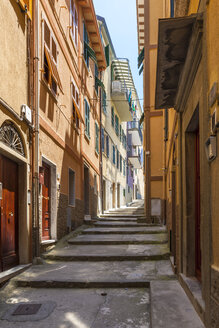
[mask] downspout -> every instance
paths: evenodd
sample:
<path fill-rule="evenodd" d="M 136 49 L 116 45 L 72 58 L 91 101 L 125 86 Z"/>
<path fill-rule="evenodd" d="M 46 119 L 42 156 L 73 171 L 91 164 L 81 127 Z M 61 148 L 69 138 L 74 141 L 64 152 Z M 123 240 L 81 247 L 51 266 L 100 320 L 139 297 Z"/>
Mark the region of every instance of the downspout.
<path fill-rule="evenodd" d="M 102 152 L 102 89 L 101 87 L 100 98 L 100 192 L 101 208 L 100 210 L 101 212 L 102 215 L 104 211 L 104 207 L 103 200 L 104 202 L 103 187 L 103 169 Z M 100 79 L 102 82 L 102 72 L 100 72 Z"/>
<path fill-rule="evenodd" d="M 33 147 L 33 204 L 33 221 L 34 243 L 34 257 L 36 262 L 40 256 L 39 233 L 39 0 L 35 0 L 34 7 L 34 90 L 34 105 L 35 113 L 34 117 L 35 125 Z"/>

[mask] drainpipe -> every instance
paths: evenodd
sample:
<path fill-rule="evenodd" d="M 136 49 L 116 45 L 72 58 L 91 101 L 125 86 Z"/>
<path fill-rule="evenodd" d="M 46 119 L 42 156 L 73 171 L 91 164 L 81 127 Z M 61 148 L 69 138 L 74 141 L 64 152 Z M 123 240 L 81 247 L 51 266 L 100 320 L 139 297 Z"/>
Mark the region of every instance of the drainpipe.
<path fill-rule="evenodd" d="M 34 252 L 33 254 L 36 261 L 40 256 L 39 233 L 39 0 L 35 0 L 33 8 L 34 33 L 34 120 L 35 125 L 33 143 L 33 218 L 34 248 Z"/>
<path fill-rule="evenodd" d="M 101 88 L 100 97 L 100 191 L 101 209 L 101 213 L 102 215 L 104 211 L 104 207 L 103 200 L 104 202 L 103 187 L 103 169 L 102 152 L 102 90 Z M 102 72 L 100 72 L 100 80 L 102 80 Z"/>

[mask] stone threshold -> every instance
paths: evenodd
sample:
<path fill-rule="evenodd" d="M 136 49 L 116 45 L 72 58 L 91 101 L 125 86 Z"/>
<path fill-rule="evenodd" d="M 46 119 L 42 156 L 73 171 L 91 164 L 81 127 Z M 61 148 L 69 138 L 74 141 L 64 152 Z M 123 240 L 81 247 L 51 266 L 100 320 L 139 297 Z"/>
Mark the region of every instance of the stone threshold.
<path fill-rule="evenodd" d="M 18 265 L 8 270 L 4 271 L 0 273 L 0 284 L 1 284 L 16 276 L 26 270 L 31 267 L 32 264 L 30 263 L 28 264 L 22 265 Z"/>
<path fill-rule="evenodd" d="M 194 307 L 197 313 L 203 322 L 204 322 L 205 303 L 202 297 L 202 291 L 200 282 L 198 281 L 196 277 L 186 277 L 183 273 L 179 274 L 179 281 L 180 283 L 187 295 Z"/>

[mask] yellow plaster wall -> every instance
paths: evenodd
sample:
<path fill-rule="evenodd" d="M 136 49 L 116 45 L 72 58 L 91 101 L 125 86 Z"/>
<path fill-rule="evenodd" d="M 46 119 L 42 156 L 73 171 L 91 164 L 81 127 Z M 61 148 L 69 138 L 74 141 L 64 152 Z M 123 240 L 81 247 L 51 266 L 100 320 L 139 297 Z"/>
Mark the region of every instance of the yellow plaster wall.
<path fill-rule="evenodd" d="M 207 8 L 207 51 L 209 79 L 209 92 L 214 82 L 219 83 L 219 64 L 218 60 L 219 48 L 219 22 L 218 18 L 219 12 L 219 2 L 216 0 L 211 0 Z M 213 264 L 219 269 L 219 216 L 219 196 L 218 192 L 219 176 L 219 160 L 218 156 L 211 164 L 211 196 L 212 230 L 212 237 L 213 259 Z M 217 130 L 217 154 L 219 154 L 219 136 Z M 215 104 L 210 109 L 211 113 L 219 105 Z"/>
<path fill-rule="evenodd" d="M 199 6 L 199 4 L 200 0 L 190 0 L 189 8 L 188 12 L 188 16 L 189 15 L 196 13 L 197 13 Z"/>
<path fill-rule="evenodd" d="M 27 45 L 27 37 L 26 18 L 25 14 L 21 12 L 20 6 L 15 1 L 1 0 L 0 3 L 0 20 L 2 28 L 0 34 L 0 76 L 1 80 L 0 87 L 0 97 L 6 102 L 20 115 L 20 108 L 22 104 L 27 104 L 28 99 L 27 96 Z"/>
<path fill-rule="evenodd" d="M 157 44 L 158 28 L 158 19 L 163 17 L 165 14 L 164 2 L 163 0 L 159 0 L 153 1 L 155 0 L 150 0 L 150 44 Z"/>

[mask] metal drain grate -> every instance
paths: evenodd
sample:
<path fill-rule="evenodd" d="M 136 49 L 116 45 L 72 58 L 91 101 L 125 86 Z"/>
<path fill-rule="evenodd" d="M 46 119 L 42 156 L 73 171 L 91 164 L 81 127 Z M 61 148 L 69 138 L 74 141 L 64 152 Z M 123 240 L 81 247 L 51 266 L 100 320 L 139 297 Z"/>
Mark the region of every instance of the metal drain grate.
<path fill-rule="evenodd" d="M 15 310 L 12 314 L 13 316 L 18 315 L 32 315 L 36 314 L 39 310 L 42 304 L 20 304 Z"/>

